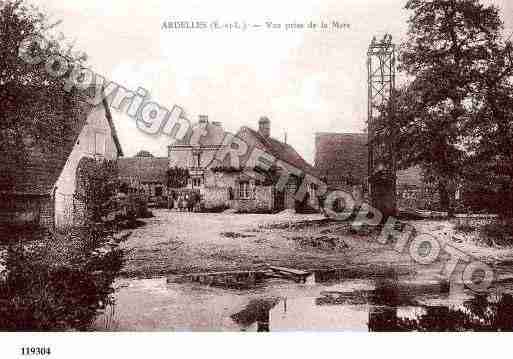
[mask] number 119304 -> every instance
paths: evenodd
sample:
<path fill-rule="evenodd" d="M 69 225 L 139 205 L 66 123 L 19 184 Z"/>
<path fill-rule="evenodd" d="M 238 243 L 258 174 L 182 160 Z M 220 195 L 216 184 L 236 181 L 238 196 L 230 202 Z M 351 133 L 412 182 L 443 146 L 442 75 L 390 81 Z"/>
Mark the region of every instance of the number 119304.
<path fill-rule="evenodd" d="M 22 347 L 21 350 L 21 354 L 24 356 L 47 356 L 51 354 L 51 350 L 50 347 Z"/>

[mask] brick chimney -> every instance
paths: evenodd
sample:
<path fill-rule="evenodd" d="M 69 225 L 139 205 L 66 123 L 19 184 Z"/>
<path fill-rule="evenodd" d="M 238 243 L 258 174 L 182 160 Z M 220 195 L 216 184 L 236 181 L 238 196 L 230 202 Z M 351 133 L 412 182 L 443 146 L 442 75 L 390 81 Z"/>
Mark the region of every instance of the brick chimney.
<path fill-rule="evenodd" d="M 259 129 L 258 131 L 263 137 L 268 138 L 270 137 L 270 120 L 266 117 L 261 117 L 259 120 Z"/>
<path fill-rule="evenodd" d="M 209 120 L 208 122 L 208 115 L 199 115 L 199 123 L 202 124 L 208 124 Z"/>

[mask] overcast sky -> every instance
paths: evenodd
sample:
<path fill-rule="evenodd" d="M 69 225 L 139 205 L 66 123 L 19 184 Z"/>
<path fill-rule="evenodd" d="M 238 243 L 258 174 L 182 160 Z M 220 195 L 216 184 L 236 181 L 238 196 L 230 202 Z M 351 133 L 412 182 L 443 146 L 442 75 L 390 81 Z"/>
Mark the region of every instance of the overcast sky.
<path fill-rule="evenodd" d="M 366 113 L 366 51 L 372 36 L 390 32 L 398 43 L 405 35 L 407 14 L 402 8 L 406 0 L 326 0 L 288 1 L 266 0 L 243 1 L 151 0 L 142 1 L 110 0 L 65 1 L 61 0 L 33 0 L 57 19 L 63 19 L 61 29 L 67 36 L 76 40 L 76 47 L 90 55 L 89 63 L 95 71 L 133 90 L 140 86 L 149 90 L 156 101 L 169 108 L 176 104 L 184 108 L 189 118 L 196 121 L 199 114 L 208 115 L 211 120 L 222 122 L 226 130 L 234 132 L 242 125 L 257 127 L 258 117 L 265 115 L 271 119 L 272 135 L 281 140 L 287 131 L 288 140 L 308 161 L 313 162 L 315 132 L 361 132 L 365 125 Z M 278 23 L 334 21 L 349 23 L 350 29 L 323 31 L 299 30 L 293 31 L 257 29 L 245 32 L 173 31 L 162 30 L 162 23 L 167 20 L 188 21 L 245 21 L 262 24 L 268 21 Z M 125 154 L 129 156 L 144 148 L 159 156 L 165 156 L 170 139 L 164 136 L 158 139 L 142 134 L 129 117 L 114 111 L 115 122 Z M 511 0 L 489 0 L 502 8 L 508 35 L 513 23 Z"/>

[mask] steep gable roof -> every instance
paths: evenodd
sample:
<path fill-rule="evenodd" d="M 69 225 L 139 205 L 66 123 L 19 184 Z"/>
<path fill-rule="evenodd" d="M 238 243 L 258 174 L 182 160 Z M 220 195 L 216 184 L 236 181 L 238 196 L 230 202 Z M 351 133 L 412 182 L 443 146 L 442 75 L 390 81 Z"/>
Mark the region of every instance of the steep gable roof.
<path fill-rule="evenodd" d="M 335 184 L 351 182 L 362 183 L 368 172 L 368 157 L 367 134 L 363 133 L 317 133 L 315 143 L 316 152 L 315 155 L 315 166 L 322 176 L 326 177 L 328 184 Z"/>
<path fill-rule="evenodd" d="M 277 159 L 283 161 L 308 174 L 319 178 L 319 172 L 311 165 L 289 144 L 282 142 L 271 137 L 264 137 L 258 132 L 246 126 L 243 126 L 236 135 L 242 139 L 244 136 L 244 132 L 248 133 L 257 140 L 260 145 L 261 149 L 267 152 Z"/>
<path fill-rule="evenodd" d="M 3 155 L 3 159 L 0 165 L 0 192 L 7 193 L 38 195 L 49 195 L 58 179 L 93 108 L 85 99 L 83 95 L 75 93 L 69 94 L 64 92 L 54 93 L 55 89 L 38 88 L 26 86 L 11 86 L 7 91 L 7 95 L 0 95 L 2 108 L 0 132 L 0 151 Z M 107 103 L 105 101 L 100 105 L 106 107 L 106 114 L 118 152 L 122 154 L 121 148 Z M 52 97 L 52 101 L 47 100 Z"/>
<path fill-rule="evenodd" d="M 134 180 L 141 182 L 166 183 L 167 179 L 167 171 L 169 167 L 169 159 L 165 157 L 134 157 L 132 158 L 121 158 L 117 161 L 120 179 L 129 181 Z"/>

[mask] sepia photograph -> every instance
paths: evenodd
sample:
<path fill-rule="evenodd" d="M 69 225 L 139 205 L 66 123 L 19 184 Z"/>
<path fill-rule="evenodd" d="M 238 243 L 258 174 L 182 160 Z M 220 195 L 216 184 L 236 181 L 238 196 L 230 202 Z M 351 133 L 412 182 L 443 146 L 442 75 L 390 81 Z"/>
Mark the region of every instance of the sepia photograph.
<path fill-rule="evenodd" d="M 305 333 L 337 334 L 338 341 L 350 340 L 352 333 L 395 333 L 513 332 L 513 2 L 506 0 L 451 0 L 163 1 L 122 1 L 4 0 L 0 2 L 0 327 L 0 343 L 16 333 L 63 334 L 91 335 L 225 332 L 232 342 L 259 331 L 251 345 L 258 349 L 264 339 L 288 332 L 291 341 L 303 342 Z M 70 358 L 40 336 L 36 344 L 27 336 L 12 350 L 12 357 Z M 189 338 L 191 347 L 202 337 Z M 137 343 L 137 335 L 124 340 Z"/>

